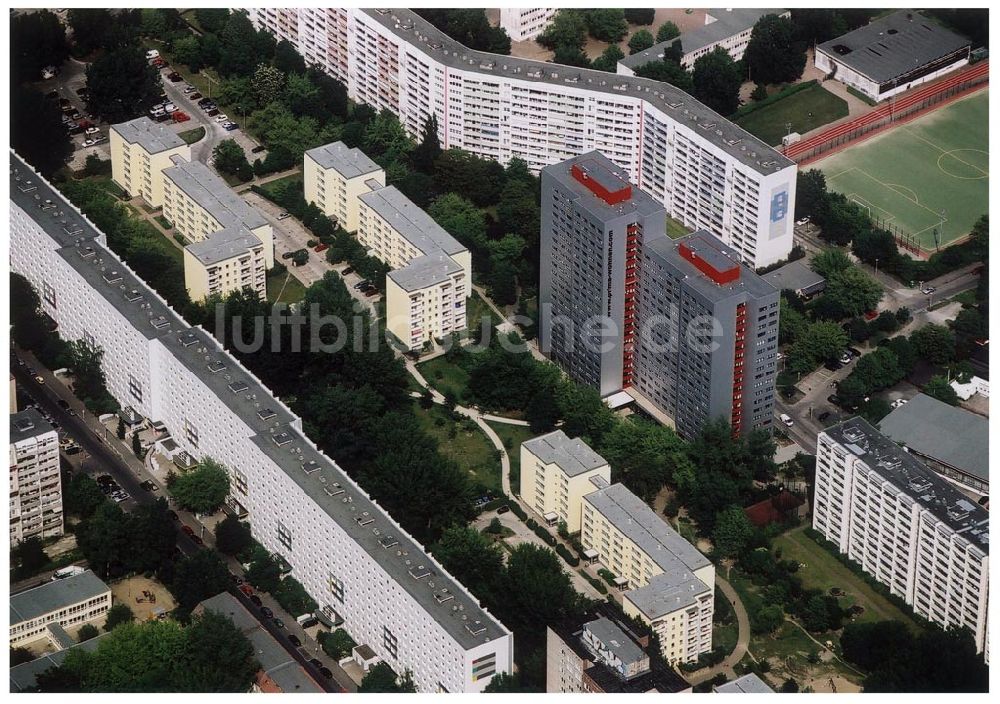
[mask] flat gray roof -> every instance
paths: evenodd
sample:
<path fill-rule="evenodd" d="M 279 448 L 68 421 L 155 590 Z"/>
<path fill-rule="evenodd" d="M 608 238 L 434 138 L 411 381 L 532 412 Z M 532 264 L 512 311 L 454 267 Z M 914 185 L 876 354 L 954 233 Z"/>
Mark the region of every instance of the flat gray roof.
<path fill-rule="evenodd" d="M 350 149 L 342 141 L 338 141 L 308 150 L 304 154 L 325 169 L 333 169 L 346 179 L 349 179 L 381 170 L 380 166 L 367 156 L 363 151 L 356 147 Z"/>
<path fill-rule="evenodd" d="M 619 97 L 628 96 L 645 100 L 690 129 L 697 129 L 697 133 L 742 164 L 761 174 L 771 174 L 795 164 L 788 158 L 684 92 L 669 84 L 649 79 L 611 74 L 606 72 L 488 53 L 470 49 L 446 35 L 411 10 L 396 8 L 392 9 L 364 9 L 365 13 L 392 33 L 447 67 L 480 74 L 484 77 L 504 77 L 521 81 L 563 86 L 603 93 Z M 707 124 L 715 125 L 711 130 L 698 127 Z"/>
<path fill-rule="evenodd" d="M 818 273 L 811 269 L 805 257 L 787 264 L 766 274 L 761 277 L 779 291 L 783 290 L 804 291 L 817 290 L 825 285 L 825 278 Z"/>
<path fill-rule="evenodd" d="M 907 403 L 891 411 L 879 424 L 881 432 L 896 442 L 919 454 L 989 482 L 989 423 L 988 419 L 966 410 L 948 404 L 924 394 L 918 394 Z"/>
<path fill-rule="evenodd" d="M 450 257 L 442 252 L 437 252 L 431 254 L 418 257 L 412 260 L 406 265 L 400 268 L 389 272 L 388 277 L 404 290 L 410 292 L 420 290 L 429 286 L 448 281 L 453 274 L 460 272 L 464 269 Z"/>
<path fill-rule="evenodd" d="M 713 8 L 707 12 L 715 21 L 684 33 L 674 39 L 656 44 L 648 49 L 626 57 L 617 62 L 632 69 L 654 61 L 662 60 L 665 48 L 679 41 L 684 54 L 689 54 L 733 36 L 752 28 L 759 19 L 769 14 L 779 15 L 787 11 L 782 9 L 732 8 Z"/>
<path fill-rule="evenodd" d="M 552 432 L 523 442 L 522 446 L 526 448 L 547 464 L 555 463 L 568 476 L 572 477 L 608 464 L 606 460 L 596 452 L 580 438 L 570 438 L 560 429 Z"/>
<path fill-rule="evenodd" d="M 9 668 L 10 693 L 21 692 L 34 688 L 37 684 L 37 675 L 51 668 L 60 666 L 70 651 L 77 648 L 90 652 L 96 650 L 104 638 L 108 636 L 110 632 L 106 632 L 81 643 L 76 643 L 65 649 L 46 654 L 34 660 Z"/>
<path fill-rule="evenodd" d="M 586 495 L 582 498 L 589 503 L 652 558 L 665 572 L 676 568 L 675 559 L 680 561 L 690 571 L 695 571 L 711 564 L 707 557 L 681 536 L 643 501 L 619 482 L 608 487 Z"/>
<path fill-rule="evenodd" d="M 65 649 L 73 646 L 76 642 L 62 626 L 56 622 L 52 622 L 46 625 L 46 629 L 50 638 L 54 641 L 60 649 Z"/>
<path fill-rule="evenodd" d="M 439 250 L 451 255 L 466 251 L 466 247 L 460 243 L 422 209 L 415 204 L 394 186 L 376 188 L 359 196 L 361 200 L 401 233 L 404 238 L 424 254 L 431 254 Z"/>
<path fill-rule="evenodd" d="M 36 408 L 28 408 L 10 416 L 10 443 L 16 443 L 55 430 Z"/>
<path fill-rule="evenodd" d="M 583 628 L 591 632 L 604 646 L 615 654 L 623 663 L 631 663 L 641 660 L 647 656 L 640 646 L 636 643 L 618 626 L 609 619 L 602 615 L 596 619 L 584 624 Z"/>
<path fill-rule="evenodd" d="M 186 161 L 181 156 L 171 157 L 176 166 L 165 168 L 163 174 L 208 212 L 225 227 L 238 224 L 242 224 L 251 229 L 267 224 L 267 220 L 254 208 L 247 204 L 245 200 L 231 189 L 225 181 L 200 161 Z"/>
<path fill-rule="evenodd" d="M 708 300 L 716 302 L 744 294 L 758 298 L 779 293 L 777 289 L 760 276 L 751 268 L 742 263 L 738 253 L 709 232 L 700 230 L 675 240 L 665 235 L 644 239 L 643 251 L 661 264 L 674 270 L 674 275 L 683 280 L 683 285 L 695 290 Z M 718 284 L 680 254 L 679 249 L 681 244 L 687 245 L 702 259 L 721 271 L 735 266 L 739 268 L 739 277 L 730 283 Z"/>
<path fill-rule="evenodd" d="M 127 122 L 112 125 L 111 129 L 118 133 L 125 141 L 131 144 L 138 144 L 149 153 L 153 154 L 183 146 L 185 142 L 173 131 L 161 123 L 154 122 L 150 118 L 143 116 Z"/>
<path fill-rule="evenodd" d="M 989 536 L 989 513 L 969 499 L 955 487 L 860 417 L 855 417 L 822 431 L 848 450 L 895 487 L 984 552 L 988 554 Z"/>
<path fill-rule="evenodd" d="M 542 173 L 551 177 L 563 188 L 576 196 L 576 203 L 598 222 L 606 223 L 621 218 L 624 214 L 634 213 L 639 216 L 650 216 L 663 212 L 664 229 L 666 224 L 666 211 L 664 205 L 630 182 L 627 173 L 599 151 L 594 150 L 542 168 Z M 624 184 L 631 187 L 631 194 L 628 199 L 611 205 L 572 175 L 572 168 L 578 165 L 589 174 L 597 174 L 603 171 L 607 172 L 598 181 L 619 188 Z"/>
<path fill-rule="evenodd" d="M 43 585 L 10 596 L 10 624 L 15 624 L 31 620 L 58 610 L 70 605 L 85 601 L 109 592 L 110 588 L 92 572 L 88 570 L 80 574 L 48 582 Z"/>
<path fill-rule="evenodd" d="M 736 679 L 714 687 L 715 693 L 774 693 L 773 689 L 754 673 L 749 673 Z"/>
<path fill-rule="evenodd" d="M 510 634 L 508 630 L 488 612 L 334 462 L 319 451 L 301 430 L 301 419 L 293 413 L 201 327 L 192 327 L 105 246 L 105 238 L 71 203 L 12 151 L 10 174 L 10 199 L 63 247 L 57 253 L 144 337 L 156 340 L 232 410 L 248 429 L 252 442 L 284 472 L 405 591 L 463 647 L 470 648 Z M 409 569 L 418 565 L 428 566 L 429 578 L 414 578 Z M 206 355 L 225 365 L 215 373 L 208 369 Z M 263 408 L 273 409 L 277 415 L 265 421 L 258 415 Z M 367 512 L 376 522 L 361 527 L 357 519 Z M 58 204 L 57 208 L 44 211 L 39 207 L 47 198 Z M 284 434 L 289 441 L 279 447 L 272 438 Z M 304 466 L 317 469 L 306 474 Z"/>
<path fill-rule="evenodd" d="M 651 578 L 647 586 L 625 592 L 624 597 L 628 599 L 644 614 L 652 621 L 681 609 L 694 605 L 698 597 L 710 591 L 708 585 L 684 568 L 679 560 L 674 560 L 671 569 Z"/>
<path fill-rule="evenodd" d="M 300 665 L 274 637 L 270 635 L 257 618 L 244 607 L 235 596 L 226 591 L 199 603 L 204 610 L 213 612 L 229 618 L 251 643 L 255 657 L 264 672 L 286 693 L 321 693 L 325 691 Z"/>
<path fill-rule="evenodd" d="M 915 11 L 903 9 L 881 18 L 846 34 L 818 45 L 816 49 L 873 81 L 882 84 L 910 73 L 930 63 L 970 46 L 969 40 L 941 26 Z"/>
<path fill-rule="evenodd" d="M 186 249 L 204 265 L 208 266 L 247 253 L 251 248 L 261 246 L 263 242 L 241 224 L 235 224 L 226 227 L 209 235 L 205 240 L 187 245 Z"/>

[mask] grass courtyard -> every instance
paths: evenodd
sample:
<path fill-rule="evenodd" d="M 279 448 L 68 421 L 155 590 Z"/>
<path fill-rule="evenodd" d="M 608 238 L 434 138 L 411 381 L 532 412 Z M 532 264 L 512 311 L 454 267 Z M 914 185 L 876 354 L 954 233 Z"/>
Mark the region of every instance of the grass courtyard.
<path fill-rule="evenodd" d="M 536 436 L 527 426 L 515 425 L 488 421 L 488 425 L 497 433 L 507 451 L 511 469 L 511 480 L 512 486 L 517 492 L 520 468 L 520 444 Z"/>
<path fill-rule="evenodd" d="M 988 211 L 989 179 L 988 90 L 982 90 L 825 158 L 809 168 L 821 169 L 826 176 L 828 189 L 842 193 L 859 204 L 884 227 L 900 230 L 910 236 L 924 249 L 935 248 L 935 229 L 942 247 L 967 235 L 978 218 Z"/>
<path fill-rule="evenodd" d="M 815 84 L 753 111 L 738 119 L 737 124 L 769 145 L 779 145 L 783 137 L 790 131 L 802 134 L 847 116 L 849 111 L 846 101 L 828 91 L 819 84 Z"/>
<path fill-rule="evenodd" d="M 469 472 L 472 479 L 497 494 L 501 494 L 500 477 L 500 462 L 495 449 L 485 434 L 473 421 L 466 419 L 457 420 L 452 417 L 450 411 L 442 406 L 435 405 L 427 410 L 414 401 L 413 411 L 423 429 L 437 441 L 442 455 L 452 460 L 461 468 Z"/>
<path fill-rule="evenodd" d="M 306 290 L 304 285 L 289 272 L 276 273 L 272 270 L 268 272 L 266 283 L 266 292 L 267 300 L 272 302 L 293 303 L 303 300 Z"/>

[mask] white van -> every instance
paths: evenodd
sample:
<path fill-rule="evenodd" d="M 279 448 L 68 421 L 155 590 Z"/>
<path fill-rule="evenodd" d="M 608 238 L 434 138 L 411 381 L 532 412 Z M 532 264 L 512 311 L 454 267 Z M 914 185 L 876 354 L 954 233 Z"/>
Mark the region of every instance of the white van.
<path fill-rule="evenodd" d="M 146 51 L 146 59 L 151 60 L 159 58 L 160 54 L 158 50 L 154 49 Z"/>
<path fill-rule="evenodd" d="M 793 426 L 794 423 L 791 417 L 784 413 L 782 413 L 778 416 L 782 423 L 789 427 Z"/>
<path fill-rule="evenodd" d="M 86 571 L 83 567 L 75 565 L 71 565 L 60 569 L 54 572 L 51 580 L 55 581 L 78 575 L 83 573 Z"/>

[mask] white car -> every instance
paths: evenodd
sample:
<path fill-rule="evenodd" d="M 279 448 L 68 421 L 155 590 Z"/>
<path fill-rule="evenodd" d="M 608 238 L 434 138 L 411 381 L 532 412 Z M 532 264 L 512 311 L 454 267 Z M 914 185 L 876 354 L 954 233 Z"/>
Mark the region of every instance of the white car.
<path fill-rule="evenodd" d="M 909 401 L 906 399 L 901 399 L 894 400 L 891 404 L 891 408 L 894 409 L 898 408 L 907 403 Z"/>
<path fill-rule="evenodd" d="M 925 286 L 925 287 L 921 289 L 921 293 L 925 295 L 929 295 L 935 292 L 936 288 L 932 286 Z"/>
<path fill-rule="evenodd" d="M 160 54 L 158 50 L 152 49 L 147 51 L 145 56 L 147 60 L 151 60 L 159 58 Z"/>
<path fill-rule="evenodd" d="M 90 127 L 85 130 L 85 134 L 87 135 L 91 135 L 98 134 L 101 130 L 97 127 Z"/>
<path fill-rule="evenodd" d="M 791 417 L 784 413 L 783 413 L 778 416 L 782 423 L 788 427 L 793 427 L 794 423 Z"/>
<path fill-rule="evenodd" d="M 94 146 L 98 143 L 93 139 L 88 139 L 90 138 L 83 140 L 82 146 L 85 148 Z"/>
<path fill-rule="evenodd" d="M 809 223 L 811 219 L 810 216 L 807 216 L 797 220 L 795 224 L 801 226 L 805 225 Z"/>
<path fill-rule="evenodd" d="M 195 87 L 191 85 L 186 85 L 183 90 L 184 93 L 187 94 L 191 93 L 195 91 Z"/>
<path fill-rule="evenodd" d="M 287 218 L 291 216 L 290 215 L 289 213 L 284 211 L 279 213 L 276 217 L 277 220 L 282 220 Z"/>
<path fill-rule="evenodd" d="M 853 361 L 853 355 L 850 354 L 850 352 L 844 352 L 839 359 L 840 363 L 846 365 Z"/>
<path fill-rule="evenodd" d="M 220 114 L 215 117 L 215 121 L 218 123 L 228 122 L 229 120 L 228 116 L 225 114 Z"/>
<path fill-rule="evenodd" d="M 163 106 L 164 111 L 167 112 L 171 113 L 177 110 L 178 108 L 171 102 L 172 103 L 168 103 Z"/>

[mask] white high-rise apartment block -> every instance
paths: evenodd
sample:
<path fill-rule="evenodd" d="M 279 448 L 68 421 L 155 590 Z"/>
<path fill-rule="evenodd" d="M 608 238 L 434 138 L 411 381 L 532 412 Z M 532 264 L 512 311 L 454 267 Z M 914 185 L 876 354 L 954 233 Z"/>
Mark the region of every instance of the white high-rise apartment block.
<path fill-rule="evenodd" d="M 65 340 L 89 336 L 103 351 L 108 390 L 124 406 L 164 423 L 180 447 L 198 460 L 209 455 L 227 467 L 233 484 L 229 501 L 247 514 L 255 536 L 268 550 L 280 554 L 329 619 L 344 618 L 343 626 L 359 643 L 368 645 L 399 674 L 409 669 L 419 691 L 481 692 L 496 673 L 512 671 L 512 636 L 494 617 L 302 432 L 302 421 L 203 329 L 191 327 L 107 248 L 105 238 L 84 216 L 14 153 L 10 169 L 11 269 L 27 278 L 42 295 L 43 310 L 56 321 Z M 58 204 L 57 209 L 40 209 L 46 198 Z"/>
<path fill-rule="evenodd" d="M 842 552 L 911 606 L 917 614 L 944 627 L 966 627 L 973 635 L 979 652 L 986 648 L 987 630 L 989 513 L 861 418 L 854 418 L 822 431 L 818 436 L 813 527 Z"/>
<path fill-rule="evenodd" d="M 669 215 L 694 230 L 708 230 L 755 268 L 786 258 L 791 250 L 796 170 L 794 162 L 678 89 L 662 82 L 470 50 L 453 40 L 408 9 L 302 8 L 295 10 L 249 9 L 254 24 L 294 43 L 305 57 L 316 50 L 317 35 L 324 32 L 322 66 L 345 84 L 352 99 L 395 112 L 411 135 L 419 135 L 429 115 L 436 115 L 442 148 L 457 147 L 504 164 L 516 157 L 524 160 L 532 171 L 593 150 L 600 150 L 627 173 L 631 181 L 664 205 Z"/>
<path fill-rule="evenodd" d="M 553 8 L 534 8 L 514 7 L 514 8 L 500 8 L 500 26 L 505 30 L 512 41 L 520 41 L 533 39 L 543 32 L 557 11 Z"/>
<path fill-rule="evenodd" d="M 31 537 L 46 538 L 63 534 L 63 512 L 59 454 L 59 442 L 57 433 L 37 410 L 30 408 L 10 416 L 10 493 L 9 502 L 11 547 Z"/>

